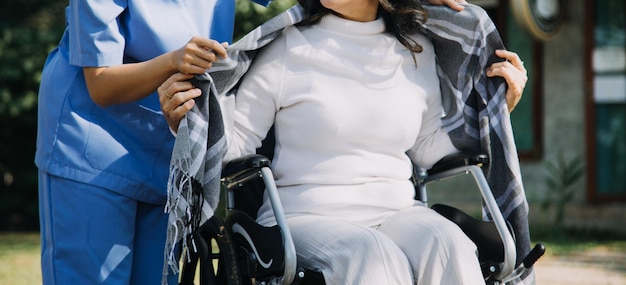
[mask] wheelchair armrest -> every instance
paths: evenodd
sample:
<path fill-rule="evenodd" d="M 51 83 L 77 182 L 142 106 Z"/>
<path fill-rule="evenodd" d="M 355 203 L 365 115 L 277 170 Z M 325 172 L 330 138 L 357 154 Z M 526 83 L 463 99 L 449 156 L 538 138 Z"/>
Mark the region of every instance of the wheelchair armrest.
<path fill-rule="evenodd" d="M 253 178 L 259 177 L 261 168 L 270 166 L 270 160 L 265 156 L 256 154 L 252 154 L 235 159 L 227 163 L 223 169 L 221 175 L 221 180 L 223 181 L 227 188 L 241 184 Z"/>
<path fill-rule="evenodd" d="M 481 167 L 489 164 L 489 158 L 486 154 L 473 152 L 462 152 L 460 153 L 452 154 L 445 157 L 438 161 L 432 168 L 428 170 L 428 175 L 432 175 L 440 173 L 444 171 L 456 168 L 465 166 L 474 165 Z"/>
<path fill-rule="evenodd" d="M 420 174 L 417 186 L 418 186 L 416 197 L 423 202 L 427 204 L 426 193 L 426 184 L 438 181 L 458 175 L 465 174 L 471 174 L 476 181 L 476 184 L 483 198 L 484 205 L 491 216 L 501 240 L 504 245 L 504 261 L 500 267 L 498 272 L 493 276 L 497 281 L 510 275 L 515 270 L 516 256 L 516 252 L 515 241 L 500 210 L 482 170 L 481 167 L 489 163 L 489 157 L 485 154 L 473 152 L 463 152 L 451 155 L 445 157 L 438 162 L 430 169 L 422 173 L 420 168 Z"/>
<path fill-rule="evenodd" d="M 246 156 L 240 157 L 229 162 L 226 165 L 222 171 L 222 178 L 229 179 L 238 176 L 242 173 L 251 169 L 259 169 L 266 166 L 270 166 L 270 160 L 266 157 L 262 155 L 256 154 L 252 154 Z"/>

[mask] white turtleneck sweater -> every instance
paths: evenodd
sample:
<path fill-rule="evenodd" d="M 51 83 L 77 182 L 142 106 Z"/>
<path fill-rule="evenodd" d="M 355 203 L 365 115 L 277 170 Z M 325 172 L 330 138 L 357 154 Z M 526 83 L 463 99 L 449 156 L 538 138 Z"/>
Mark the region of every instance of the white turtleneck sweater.
<path fill-rule="evenodd" d="M 331 216 L 371 226 L 377 225 L 387 216 L 400 209 L 414 205 L 414 189 L 409 180 L 412 172 L 411 160 L 423 167 L 430 167 L 443 156 L 457 151 L 441 127 L 442 108 L 433 47 L 425 36 L 419 35 L 414 37 L 425 50 L 416 54 L 417 65 L 413 60 L 409 51 L 392 36 L 384 32 L 385 26 L 381 18 L 371 22 L 354 22 L 332 15 L 327 15 L 316 25 L 305 27 L 289 27 L 258 56 L 243 80 L 236 97 L 233 121 L 226 123 L 226 134 L 229 145 L 226 161 L 245 154 L 254 153 L 271 126 L 275 125 L 276 145 L 272 166 L 281 199 L 287 216 L 314 214 Z M 271 208 L 266 201 L 259 211 L 259 222 L 267 224 L 272 222 Z"/>

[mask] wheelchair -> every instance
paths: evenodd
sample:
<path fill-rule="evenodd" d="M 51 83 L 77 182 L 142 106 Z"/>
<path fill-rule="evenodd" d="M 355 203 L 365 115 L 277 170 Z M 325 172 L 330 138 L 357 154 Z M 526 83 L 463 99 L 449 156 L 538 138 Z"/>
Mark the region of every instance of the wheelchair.
<path fill-rule="evenodd" d="M 296 253 L 270 167 L 271 149 L 268 155 L 256 154 L 243 157 L 227 163 L 222 172 L 222 186 L 226 194 L 225 200 L 226 210 L 225 218 L 214 216 L 199 229 L 195 236 L 198 251 L 189 253 L 182 259 L 183 263 L 179 285 L 193 285 L 197 273 L 201 285 L 221 284 L 226 285 L 263 285 L 284 284 L 299 285 L 326 284 L 321 272 L 301 267 L 297 264 Z M 459 153 L 444 158 L 428 170 L 415 168 L 412 180 L 416 189 L 415 198 L 427 204 L 427 185 L 445 179 L 459 175 L 471 174 L 476 182 L 492 221 L 484 221 L 476 219 L 453 207 L 442 204 L 435 204 L 431 208 L 457 224 L 470 239 L 477 245 L 479 261 L 486 284 L 503 284 L 524 274 L 545 253 L 545 246 L 539 242 L 520 263 L 516 264 L 515 236 L 510 226 L 503 217 L 482 171 L 481 167 L 489 163 L 487 155 L 479 153 Z M 277 224 L 271 227 L 261 226 L 255 222 L 257 212 L 262 203 L 265 191 L 271 203 Z"/>

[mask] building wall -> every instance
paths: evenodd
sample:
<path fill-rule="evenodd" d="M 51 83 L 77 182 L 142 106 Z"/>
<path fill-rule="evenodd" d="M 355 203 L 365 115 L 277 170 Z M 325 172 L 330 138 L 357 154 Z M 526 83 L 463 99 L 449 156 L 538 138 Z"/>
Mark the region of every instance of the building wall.
<path fill-rule="evenodd" d="M 585 19 L 584 0 L 566 0 L 567 6 L 566 21 L 562 31 L 553 39 L 544 43 L 543 90 L 543 144 L 544 154 L 542 159 L 536 162 L 522 162 L 521 167 L 523 178 L 529 201 L 535 202 L 543 199 L 546 189 L 544 178 L 546 174 L 545 165 L 546 160 L 554 160 L 561 151 L 567 160 L 585 154 L 585 123 L 585 110 L 584 106 L 585 90 L 585 69 L 584 62 L 585 58 L 584 31 Z M 577 194 L 576 200 L 582 202 L 586 192 L 585 177 L 582 177 L 575 187 Z"/>

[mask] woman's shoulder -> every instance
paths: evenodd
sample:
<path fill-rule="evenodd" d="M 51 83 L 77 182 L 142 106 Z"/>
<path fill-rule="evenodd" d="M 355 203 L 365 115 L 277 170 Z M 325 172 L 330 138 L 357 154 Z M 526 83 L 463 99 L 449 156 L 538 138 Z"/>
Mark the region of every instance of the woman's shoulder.
<path fill-rule="evenodd" d="M 281 31 L 279 35 L 259 51 L 257 58 L 255 58 L 254 63 L 263 62 L 263 63 L 274 62 L 281 59 L 284 55 L 287 50 L 287 37 L 286 33 L 289 26 Z"/>
<path fill-rule="evenodd" d="M 290 54 L 295 52 L 300 49 L 309 45 L 308 41 L 300 28 L 292 25 L 285 27 L 275 39 L 261 50 L 258 57 L 260 58 L 255 60 L 266 63 L 269 62 L 281 61 Z"/>
<path fill-rule="evenodd" d="M 423 48 L 421 54 L 428 55 L 433 55 L 433 57 L 435 53 L 433 44 L 431 38 L 429 37 L 425 34 L 421 32 L 417 33 L 413 34 L 412 33 L 411 38 Z"/>

